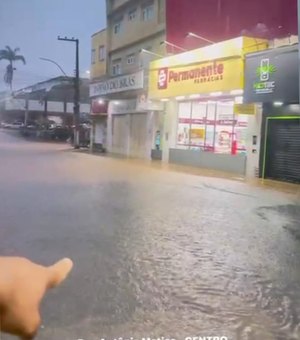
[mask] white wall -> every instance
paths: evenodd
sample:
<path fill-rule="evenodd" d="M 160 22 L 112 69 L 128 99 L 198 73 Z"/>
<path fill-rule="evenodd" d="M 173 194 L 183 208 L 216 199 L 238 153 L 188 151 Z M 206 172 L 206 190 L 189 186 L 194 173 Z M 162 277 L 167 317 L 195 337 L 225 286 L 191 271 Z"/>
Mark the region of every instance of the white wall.
<path fill-rule="evenodd" d="M 166 103 L 165 107 L 164 124 L 164 129 L 162 139 L 162 161 L 165 162 L 169 162 L 169 149 L 171 148 L 175 148 L 176 144 L 176 136 L 177 124 L 178 106 L 178 102 L 175 100 L 171 100 L 171 101 Z"/>
<path fill-rule="evenodd" d="M 9 99 L 5 101 L 5 109 L 8 110 L 25 110 L 26 103 L 25 99 Z"/>
<path fill-rule="evenodd" d="M 64 112 L 64 104 L 65 103 L 61 102 L 48 101 L 47 106 L 47 110 L 50 112 L 55 112 L 60 113 Z"/>
<path fill-rule="evenodd" d="M 261 135 L 262 113 L 262 109 L 261 105 L 257 105 L 256 115 L 249 116 L 247 134 L 247 146 L 246 144 L 247 151 L 247 155 L 246 176 L 249 178 L 254 178 L 257 176 L 259 167 L 259 158 L 261 142 Z M 253 136 L 257 136 L 257 145 L 253 145 Z"/>
<path fill-rule="evenodd" d="M 80 112 L 85 113 L 90 113 L 90 104 L 80 104 Z M 74 103 L 67 103 L 67 113 L 73 113 L 74 111 Z"/>

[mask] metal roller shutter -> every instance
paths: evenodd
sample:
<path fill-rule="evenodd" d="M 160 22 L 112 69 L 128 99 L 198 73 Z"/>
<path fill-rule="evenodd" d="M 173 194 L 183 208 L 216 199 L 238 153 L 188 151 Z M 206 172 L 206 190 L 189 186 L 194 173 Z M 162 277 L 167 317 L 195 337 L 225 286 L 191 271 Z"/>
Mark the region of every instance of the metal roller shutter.
<path fill-rule="evenodd" d="M 128 151 L 128 133 L 129 135 L 128 121 L 126 115 L 115 115 L 112 122 L 113 126 L 112 137 L 112 152 L 118 154 L 123 155 L 127 155 Z"/>
<path fill-rule="evenodd" d="M 131 114 L 130 127 L 130 156 L 136 158 L 140 158 L 144 159 L 147 158 L 148 145 L 147 120 L 147 114 L 145 113 L 140 113 L 136 114 Z"/>
<path fill-rule="evenodd" d="M 267 178 L 292 182 L 300 183 L 300 116 L 299 118 L 287 119 L 276 119 L 268 118 L 268 131 L 266 157 L 266 166 L 265 177 Z"/>

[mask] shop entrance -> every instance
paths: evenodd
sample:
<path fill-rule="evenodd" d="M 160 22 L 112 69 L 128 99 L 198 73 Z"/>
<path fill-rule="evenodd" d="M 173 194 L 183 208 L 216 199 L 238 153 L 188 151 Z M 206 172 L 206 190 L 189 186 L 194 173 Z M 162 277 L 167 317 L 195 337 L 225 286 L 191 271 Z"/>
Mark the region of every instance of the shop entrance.
<path fill-rule="evenodd" d="M 267 117 L 266 138 L 266 145 L 263 174 L 265 178 L 300 183 L 300 117 Z"/>

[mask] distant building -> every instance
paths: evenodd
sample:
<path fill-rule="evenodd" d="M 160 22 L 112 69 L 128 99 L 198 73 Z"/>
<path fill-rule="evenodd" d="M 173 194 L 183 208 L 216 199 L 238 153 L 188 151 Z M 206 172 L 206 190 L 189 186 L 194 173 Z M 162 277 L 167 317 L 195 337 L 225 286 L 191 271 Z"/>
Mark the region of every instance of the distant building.
<path fill-rule="evenodd" d="M 71 125 L 73 121 L 74 103 L 73 105 L 74 93 L 74 79 L 70 77 L 59 76 L 27 87 L 14 92 L 13 95 L 6 93 L 6 95 L 2 97 L 0 105 L 0 120 L 7 122 L 11 122 L 18 120 L 25 122 L 28 121 L 39 121 L 45 119 L 52 119 L 56 121 L 60 121 L 63 124 Z M 81 79 L 81 85 L 80 89 L 81 93 L 80 104 L 80 110 L 81 114 L 90 114 L 89 89 L 89 79 Z"/>

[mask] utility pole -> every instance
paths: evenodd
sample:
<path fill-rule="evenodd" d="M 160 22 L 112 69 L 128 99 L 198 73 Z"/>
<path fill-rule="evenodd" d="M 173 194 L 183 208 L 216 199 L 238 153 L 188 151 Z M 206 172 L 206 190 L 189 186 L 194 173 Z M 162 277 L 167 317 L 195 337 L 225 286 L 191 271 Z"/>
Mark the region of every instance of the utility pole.
<path fill-rule="evenodd" d="M 74 147 L 75 149 L 79 149 L 80 145 L 79 135 L 80 115 L 80 88 L 79 67 L 79 39 L 71 38 L 62 38 L 58 35 L 58 40 L 63 41 L 72 42 L 76 44 L 75 64 L 75 68 L 74 89 L 74 127 L 75 125 L 74 134 Z"/>

